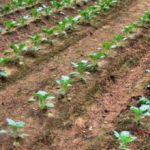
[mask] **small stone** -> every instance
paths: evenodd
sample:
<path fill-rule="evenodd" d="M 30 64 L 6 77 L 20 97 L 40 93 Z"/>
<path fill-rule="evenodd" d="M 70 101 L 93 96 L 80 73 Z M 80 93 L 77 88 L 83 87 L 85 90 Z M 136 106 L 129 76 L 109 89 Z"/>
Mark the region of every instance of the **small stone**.
<path fill-rule="evenodd" d="M 70 101 L 73 99 L 70 97 L 66 98 Z"/>
<path fill-rule="evenodd" d="M 46 115 L 50 118 L 54 117 L 54 114 L 53 113 L 49 113 Z"/>
<path fill-rule="evenodd" d="M 93 129 L 93 127 L 91 126 L 89 126 L 89 131 L 92 131 Z"/>

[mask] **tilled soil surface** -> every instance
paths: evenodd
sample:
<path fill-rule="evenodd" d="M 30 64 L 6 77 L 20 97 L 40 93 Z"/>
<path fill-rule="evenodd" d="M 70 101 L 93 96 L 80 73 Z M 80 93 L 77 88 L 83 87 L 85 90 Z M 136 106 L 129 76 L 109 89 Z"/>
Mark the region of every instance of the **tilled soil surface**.
<path fill-rule="evenodd" d="M 72 42 L 65 47 L 66 42 L 62 41 L 62 47 L 56 48 L 58 52 L 51 55 L 43 56 L 44 60 L 40 57 L 40 61 L 34 64 L 26 73 L 21 72 L 24 76 L 19 76 L 12 82 L 6 82 L 0 91 L 0 127 L 7 128 L 5 121 L 6 118 L 12 118 L 16 120 L 22 120 L 26 122 L 26 125 L 23 132 L 29 135 L 24 141 L 21 141 L 22 145 L 19 150 L 86 150 L 117 150 L 117 144 L 113 139 L 111 132 L 115 129 L 120 128 L 119 123 L 120 117 L 123 112 L 127 110 L 129 104 L 132 97 L 143 94 L 144 87 L 149 81 L 149 76 L 145 72 L 146 69 L 150 68 L 150 28 L 138 28 L 135 32 L 131 34 L 131 37 L 122 43 L 122 46 L 114 51 L 112 56 L 103 60 L 100 64 L 104 64 L 101 69 L 88 75 L 87 85 L 80 82 L 75 83 L 71 88 L 67 97 L 63 99 L 56 99 L 55 108 L 45 113 L 41 113 L 37 108 L 37 104 L 29 104 L 27 101 L 37 90 L 45 90 L 54 94 L 57 94 L 58 88 L 55 82 L 61 75 L 70 73 L 72 70 L 71 62 L 75 62 L 87 58 L 88 54 L 98 48 L 102 42 L 111 40 L 115 34 L 120 33 L 123 27 L 134 21 L 138 20 L 139 16 L 142 16 L 144 12 L 150 8 L 150 0 L 143 1 L 139 0 L 125 0 L 122 6 L 113 9 L 110 13 L 108 12 L 106 17 L 100 16 L 92 26 L 83 26 L 83 30 L 80 34 L 82 38 Z M 12 138 L 4 137 L 0 143 L 0 148 L 3 150 L 12 150 Z M 25 36 L 21 29 L 15 36 L 10 36 L 16 41 L 25 40 L 31 31 L 27 32 Z M 130 146 L 134 149 L 139 150 L 144 150 L 141 140 L 140 141 Z M 0 42 L 0 46 L 4 47 L 11 40 L 7 37 L 4 36 Z M 147 136 L 144 136 L 145 145 L 148 145 Z M 71 34 L 68 38 L 73 39 Z M 35 27 L 34 25 L 31 29 L 32 31 Z M 41 25 L 38 26 L 39 30 Z M 3 42 L 7 39 L 7 42 Z"/>

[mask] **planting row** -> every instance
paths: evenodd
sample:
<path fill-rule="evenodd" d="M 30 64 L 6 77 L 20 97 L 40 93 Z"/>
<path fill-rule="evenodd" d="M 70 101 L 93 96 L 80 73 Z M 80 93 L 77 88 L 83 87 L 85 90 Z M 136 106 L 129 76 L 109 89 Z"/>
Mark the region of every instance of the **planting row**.
<path fill-rule="evenodd" d="M 20 9 L 24 9 L 25 7 L 29 7 L 30 6 L 31 7 L 38 3 L 38 1 L 32 0 L 12 0 L 7 4 L 6 4 L 3 6 L 1 6 L 0 11 L 0 13 L 5 15 L 6 14 L 11 13 L 15 11 L 18 11 Z"/>

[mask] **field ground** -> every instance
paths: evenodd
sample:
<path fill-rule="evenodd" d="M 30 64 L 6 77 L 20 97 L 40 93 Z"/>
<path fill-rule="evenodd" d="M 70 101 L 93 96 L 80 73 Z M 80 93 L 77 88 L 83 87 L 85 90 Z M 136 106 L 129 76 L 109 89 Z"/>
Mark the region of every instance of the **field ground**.
<path fill-rule="evenodd" d="M 150 99 L 150 90 L 146 89 L 146 85 L 150 84 L 150 76 L 144 72 L 150 68 L 150 24 L 145 28 L 138 27 L 129 37 L 126 41 L 123 41 L 120 47 L 111 52 L 111 56 L 98 63 L 103 66 L 97 71 L 88 75 L 88 81 L 86 85 L 79 82 L 75 83 L 70 90 L 67 98 L 61 99 L 57 98 L 55 102 L 55 108 L 50 110 L 46 113 L 41 113 L 37 108 L 36 104 L 29 104 L 27 101 L 35 92 L 42 89 L 56 94 L 58 88 L 55 82 L 63 74 L 67 74 L 72 71 L 72 67 L 69 63 L 78 60 L 86 59 L 89 53 L 99 48 L 102 42 L 111 40 L 115 34 L 122 32 L 123 27 L 138 19 L 144 12 L 150 8 L 150 0 L 121 0 L 119 5 L 100 15 L 96 19 L 91 25 L 78 25 L 77 29 L 62 39 L 56 39 L 56 44 L 50 47 L 48 44 L 42 45 L 42 49 L 34 60 L 28 57 L 25 61 L 25 66 L 9 66 L 9 70 L 13 70 L 14 74 L 9 80 L 0 82 L 0 127 L 7 128 L 7 125 L 4 120 L 9 117 L 15 120 L 23 120 L 26 124 L 22 131 L 29 135 L 25 138 L 19 150 L 117 150 L 118 144 L 113 135 L 113 130 L 128 130 L 139 138 L 130 145 L 131 149 L 136 150 L 150 150 L 150 118 L 144 119 L 145 125 L 141 126 L 138 130 L 134 130 L 130 118 L 131 114 L 128 108 L 135 103 L 135 99 L 141 96 L 145 96 Z M 29 35 L 40 32 L 41 26 L 51 27 L 55 24 L 54 20 L 60 20 L 68 15 L 76 15 L 78 11 L 65 8 L 64 16 L 57 13 L 48 19 L 42 18 L 36 22 L 31 22 L 27 28 L 20 28 L 10 34 L 0 35 L 0 55 L 3 56 L 3 51 L 10 42 L 17 42 L 26 40 Z M 0 150 L 12 150 L 12 138 L 7 137 L 3 137 L 0 141 Z M 18 16 L 17 12 L 10 16 L 5 15 L 3 19 L 14 18 Z M 29 10 L 21 13 L 27 15 Z M 0 4 L 4 4 L 5 0 L 1 0 Z M 94 2 L 90 1 L 91 6 Z M 82 9 L 87 6 L 83 6 Z"/>

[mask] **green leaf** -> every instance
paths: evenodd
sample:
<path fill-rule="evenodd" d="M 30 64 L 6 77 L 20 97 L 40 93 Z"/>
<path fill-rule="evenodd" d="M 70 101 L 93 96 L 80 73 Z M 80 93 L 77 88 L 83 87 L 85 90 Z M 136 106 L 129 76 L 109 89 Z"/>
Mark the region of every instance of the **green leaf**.
<path fill-rule="evenodd" d="M 118 133 L 120 132 L 114 131 L 113 130 L 115 137 L 119 138 L 120 134 Z"/>
<path fill-rule="evenodd" d="M 8 78 L 7 77 L 9 76 L 8 72 L 4 71 L 0 71 L 0 77 Z"/>
<path fill-rule="evenodd" d="M 150 105 L 150 100 L 142 96 L 141 98 L 140 96 L 139 103 L 141 104 L 145 104 Z"/>
<path fill-rule="evenodd" d="M 14 128 L 23 128 L 25 125 L 26 124 L 22 121 L 17 121 L 17 122 L 9 118 L 7 118 L 6 121 L 8 124 L 10 126 Z"/>
<path fill-rule="evenodd" d="M 14 120 L 7 118 L 6 120 L 8 124 L 8 125 L 12 126 L 16 126 L 16 122 Z"/>
<path fill-rule="evenodd" d="M 102 47 L 104 50 L 108 50 L 112 47 L 113 43 L 114 42 L 103 42 L 102 45 Z"/>
<path fill-rule="evenodd" d="M 54 108 L 56 106 L 51 102 L 49 102 L 45 105 L 49 108 Z"/>
<path fill-rule="evenodd" d="M 26 125 L 25 124 L 23 121 L 20 121 L 16 122 L 17 129 L 18 128 L 22 128 Z"/>

